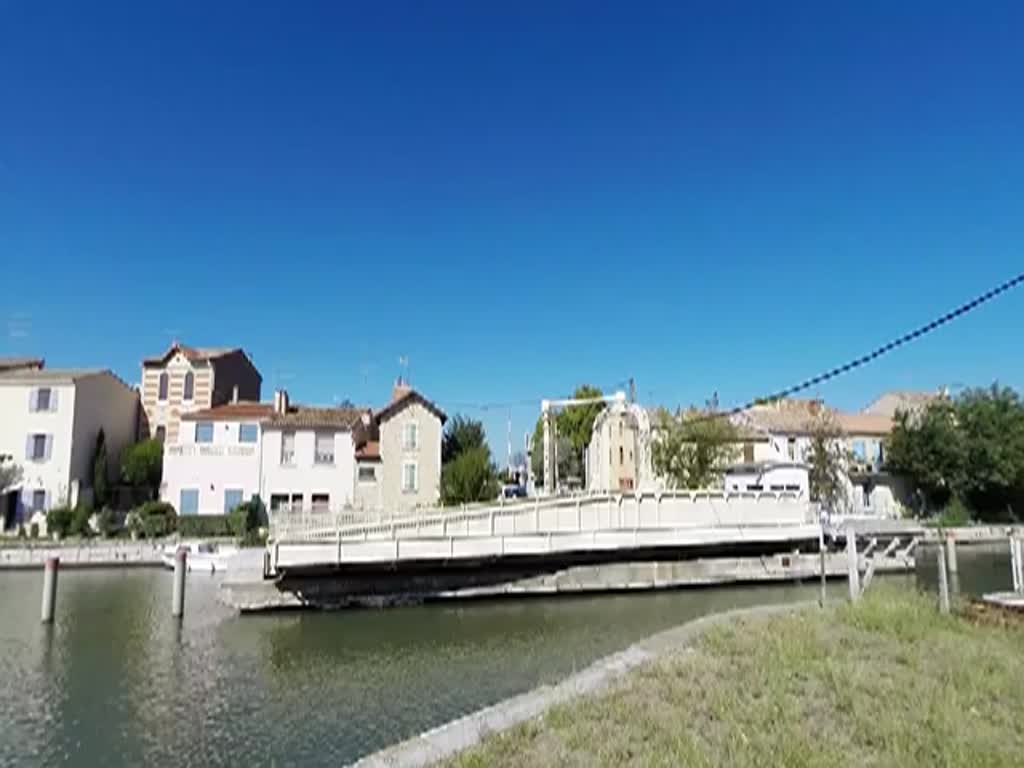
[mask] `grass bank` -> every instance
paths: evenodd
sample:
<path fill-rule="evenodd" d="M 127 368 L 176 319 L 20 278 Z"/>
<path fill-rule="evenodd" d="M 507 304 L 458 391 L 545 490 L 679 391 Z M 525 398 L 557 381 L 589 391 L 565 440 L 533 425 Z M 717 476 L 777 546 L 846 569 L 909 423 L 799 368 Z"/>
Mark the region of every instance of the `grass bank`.
<path fill-rule="evenodd" d="M 856 606 L 848 604 L 768 618 L 740 620 L 712 628 L 690 647 L 673 651 L 627 676 L 607 692 L 550 709 L 544 716 L 489 738 L 447 763 L 458 768 L 518 766 L 829 766 L 1016 766 L 1024 752 L 1024 624 L 993 621 L 983 612 L 967 617 L 940 617 L 931 597 L 881 585 Z"/>

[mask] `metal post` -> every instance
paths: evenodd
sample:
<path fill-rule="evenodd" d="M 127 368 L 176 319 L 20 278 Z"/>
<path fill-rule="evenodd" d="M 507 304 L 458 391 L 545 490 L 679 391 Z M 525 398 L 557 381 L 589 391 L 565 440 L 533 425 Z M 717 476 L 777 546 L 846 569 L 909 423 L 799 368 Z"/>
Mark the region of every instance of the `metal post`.
<path fill-rule="evenodd" d="M 51 557 L 46 559 L 44 566 L 44 574 L 43 589 L 41 609 L 41 619 L 42 623 L 51 623 L 54 621 L 59 563 L 59 557 Z"/>
<path fill-rule="evenodd" d="M 1020 563 L 1021 551 L 1019 540 L 1011 534 L 1009 541 L 1010 545 L 1011 567 L 1012 583 L 1014 592 L 1020 592 L 1022 589 L 1022 577 Z"/>
<path fill-rule="evenodd" d="M 939 608 L 941 613 L 946 614 L 950 613 L 950 601 L 946 558 L 941 544 L 937 549 L 939 592 Z"/>
<path fill-rule="evenodd" d="M 860 599 L 859 571 L 856 540 L 856 536 L 852 527 L 848 527 L 846 535 L 846 545 L 848 560 L 848 579 L 850 599 L 855 602 Z"/>
<path fill-rule="evenodd" d="M 175 554 L 175 559 L 173 579 L 172 608 L 172 616 L 177 617 L 183 617 L 184 613 L 185 589 L 185 582 L 187 566 L 187 550 L 183 548 L 179 548 Z"/>

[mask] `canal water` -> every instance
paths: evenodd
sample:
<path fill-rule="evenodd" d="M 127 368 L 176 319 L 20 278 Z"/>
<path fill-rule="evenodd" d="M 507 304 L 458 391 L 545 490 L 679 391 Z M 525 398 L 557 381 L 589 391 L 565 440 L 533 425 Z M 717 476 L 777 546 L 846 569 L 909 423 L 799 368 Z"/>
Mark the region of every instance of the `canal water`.
<path fill-rule="evenodd" d="M 0 766 L 102 765 L 107 766 L 230 766 L 241 765 L 336 766 L 537 685 L 555 682 L 599 658 L 653 633 L 706 614 L 745 606 L 815 599 L 818 588 L 814 584 L 703 589 L 566 598 L 435 604 L 380 611 L 300 613 L 239 617 L 216 601 L 217 578 L 206 574 L 189 575 L 186 617 L 181 625 L 170 618 L 171 574 L 155 570 L 61 572 L 56 623 L 51 628 L 39 625 L 40 572 L 0 572 Z M 832 582 L 829 593 L 842 596 L 846 585 Z M 910 586 L 913 577 L 896 577 Z"/>

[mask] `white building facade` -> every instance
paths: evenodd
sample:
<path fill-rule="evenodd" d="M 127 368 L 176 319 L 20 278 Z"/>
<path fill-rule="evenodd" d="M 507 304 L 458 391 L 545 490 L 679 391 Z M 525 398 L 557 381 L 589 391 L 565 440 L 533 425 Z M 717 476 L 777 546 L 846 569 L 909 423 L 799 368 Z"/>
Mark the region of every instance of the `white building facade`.
<path fill-rule="evenodd" d="M 258 403 L 233 403 L 183 415 L 177 443 L 164 445 L 164 462 L 161 498 L 172 504 L 180 515 L 203 514 L 224 514 L 260 493 L 260 480 L 262 441 L 262 420 L 270 415 L 271 405 Z"/>
<path fill-rule="evenodd" d="M 74 505 L 92 502 L 93 462 L 98 432 L 103 429 L 108 457 L 108 473 L 114 477 L 122 450 L 135 440 L 139 421 L 139 394 L 110 372 L 102 370 L 64 370 L 44 369 L 0 373 L 0 455 L 9 456 L 21 469 L 21 481 L 0 498 L 0 510 L 5 528 L 28 523 L 33 514 L 60 505 Z"/>

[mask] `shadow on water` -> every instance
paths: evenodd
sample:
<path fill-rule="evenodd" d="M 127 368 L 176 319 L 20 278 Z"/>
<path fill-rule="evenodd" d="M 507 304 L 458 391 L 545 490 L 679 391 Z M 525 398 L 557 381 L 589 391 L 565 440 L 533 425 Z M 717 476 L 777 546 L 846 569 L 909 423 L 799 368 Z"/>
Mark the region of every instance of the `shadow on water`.
<path fill-rule="evenodd" d="M 0 764 L 194 765 L 283 764 L 305 766 L 342 763 L 537 685 L 554 682 L 646 636 L 705 614 L 753 605 L 816 599 L 816 584 L 720 588 L 559 598 L 435 604 L 384 610 L 238 617 L 217 601 L 218 578 L 203 574 L 190 574 L 184 621 L 170 616 L 171 575 L 162 571 L 62 572 L 54 627 L 43 627 L 39 621 L 41 573 L 0 573 L 0 684 L 8 694 L 0 699 Z M 961 578 L 966 584 L 990 566 L 962 555 Z M 830 596 L 845 594 L 841 582 L 830 583 Z"/>

